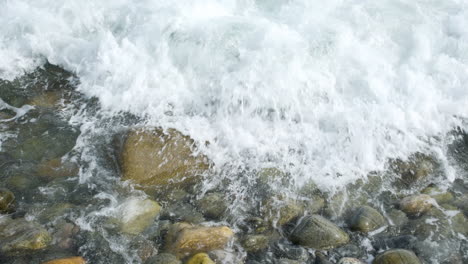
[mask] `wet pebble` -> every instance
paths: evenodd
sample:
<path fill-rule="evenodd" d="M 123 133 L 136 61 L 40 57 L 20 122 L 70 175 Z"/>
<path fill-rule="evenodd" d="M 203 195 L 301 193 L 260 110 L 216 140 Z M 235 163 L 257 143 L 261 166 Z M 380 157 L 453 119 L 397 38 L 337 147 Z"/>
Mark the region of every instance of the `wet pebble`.
<path fill-rule="evenodd" d="M 359 231 L 367 233 L 368 232 L 373 231 L 384 226 L 385 224 L 385 219 L 378 211 L 371 207 L 367 206 L 363 206 L 358 208 L 357 208 L 355 212 L 352 216 L 348 221 L 349 226 L 353 230 Z"/>
<path fill-rule="evenodd" d="M 373 260 L 372 264 L 421 264 L 421 262 L 417 256 L 411 251 L 403 249 L 392 249 L 384 252 L 380 254 Z"/>

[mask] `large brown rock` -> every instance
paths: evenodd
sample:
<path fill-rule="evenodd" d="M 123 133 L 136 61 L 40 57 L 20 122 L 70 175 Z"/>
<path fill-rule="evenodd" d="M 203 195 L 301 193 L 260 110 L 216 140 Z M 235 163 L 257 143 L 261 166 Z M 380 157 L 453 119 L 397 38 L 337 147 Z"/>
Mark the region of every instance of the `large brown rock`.
<path fill-rule="evenodd" d="M 368 206 L 361 206 L 355 210 L 353 215 L 348 221 L 349 226 L 354 230 L 364 232 L 370 232 L 380 228 L 385 225 L 385 218 L 375 209 Z"/>
<path fill-rule="evenodd" d="M 179 258 L 197 253 L 206 252 L 213 250 L 224 248 L 228 242 L 234 235 L 233 231 L 228 227 L 224 226 L 218 227 L 209 227 L 195 226 L 185 223 L 176 223 L 170 229 L 166 237 L 166 250 L 171 253 L 175 254 Z"/>
<path fill-rule="evenodd" d="M 193 182 L 197 175 L 201 174 L 209 168 L 207 158 L 202 155 L 196 153 L 194 141 L 190 138 L 173 129 L 165 131 L 158 129 L 138 129 L 129 132 L 123 144 L 123 148 L 121 154 L 122 180 L 129 180 L 139 185 L 142 189 L 147 190 L 155 186 L 161 186 L 171 184 L 177 184 Z"/>
<path fill-rule="evenodd" d="M 48 261 L 43 263 L 44 264 L 86 264 L 86 260 L 81 257 L 68 257 L 70 258 L 65 258 Z"/>

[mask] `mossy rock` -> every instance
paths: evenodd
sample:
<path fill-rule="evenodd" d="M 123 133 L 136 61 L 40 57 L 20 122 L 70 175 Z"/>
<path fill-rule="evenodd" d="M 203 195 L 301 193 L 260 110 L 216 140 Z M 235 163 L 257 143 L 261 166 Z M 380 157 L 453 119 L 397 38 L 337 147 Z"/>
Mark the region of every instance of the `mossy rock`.
<path fill-rule="evenodd" d="M 288 198 L 283 199 L 276 197 L 276 199 L 271 198 L 266 201 L 262 207 L 261 210 L 265 219 L 274 225 L 279 226 L 285 225 L 285 224 L 290 222 L 303 214 L 304 210 L 303 204 L 300 203 L 292 199 Z"/>
<path fill-rule="evenodd" d="M 186 263 L 187 264 L 215 264 L 215 262 L 207 255 L 209 254 L 203 253 L 198 253 L 191 257 Z"/>
<path fill-rule="evenodd" d="M 122 172 L 122 180 L 128 180 L 136 184 L 143 190 L 148 191 L 158 186 L 163 187 L 169 185 L 173 186 L 183 184 L 194 183 L 199 175 L 207 171 L 209 167 L 207 158 L 196 153 L 195 145 L 193 140 L 174 129 L 170 129 L 166 131 L 159 129 L 136 129 L 129 132 L 124 140 L 123 147 L 120 157 Z"/>
<path fill-rule="evenodd" d="M 386 251 L 379 255 L 373 260 L 372 264 L 422 264 L 418 257 L 412 251 L 401 249 L 392 249 Z"/>
<path fill-rule="evenodd" d="M 15 219 L 3 218 L 0 222 L 0 253 L 7 255 L 13 255 L 22 254 L 46 248 L 51 242 L 51 237 L 47 230 L 46 230 L 38 224 L 34 222 L 30 222 L 23 219 Z"/>
<path fill-rule="evenodd" d="M 69 161 L 65 161 L 60 158 L 54 158 L 56 159 L 47 160 L 40 163 L 37 167 L 37 174 L 41 177 L 47 179 L 51 179 L 63 177 L 66 178 L 75 176 L 79 173 L 79 168 L 77 164 Z"/>
<path fill-rule="evenodd" d="M 307 216 L 302 219 L 293 231 L 290 238 L 292 242 L 307 247 L 317 249 L 329 249 L 344 245 L 348 243 L 350 239 L 349 235 L 336 225 L 323 217 L 318 215 L 310 215 L 312 216 Z"/>
<path fill-rule="evenodd" d="M 7 189 L 1 188 L 0 189 L 0 212 L 1 214 L 10 213 L 14 212 L 15 208 L 15 197 L 13 193 Z"/>

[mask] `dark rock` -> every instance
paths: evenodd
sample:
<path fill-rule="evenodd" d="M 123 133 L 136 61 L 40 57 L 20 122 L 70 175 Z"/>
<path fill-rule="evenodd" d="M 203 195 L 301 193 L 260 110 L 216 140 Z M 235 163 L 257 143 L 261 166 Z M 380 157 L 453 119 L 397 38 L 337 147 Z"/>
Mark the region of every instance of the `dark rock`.
<path fill-rule="evenodd" d="M 14 194 L 10 191 L 6 189 L 2 188 L 0 188 L 0 212 L 1 214 L 10 213 L 14 212 L 15 208 L 15 198 Z"/>
<path fill-rule="evenodd" d="M 328 260 L 326 256 L 319 252 L 316 252 L 315 255 L 315 259 L 314 264 L 332 264 L 332 262 Z"/>
<path fill-rule="evenodd" d="M 341 247 L 334 249 L 334 252 L 338 253 L 339 256 L 343 258 L 345 257 L 349 257 L 358 258 L 362 257 L 363 253 L 361 249 L 357 246 L 353 244 L 348 244 Z"/>
<path fill-rule="evenodd" d="M 349 226 L 354 230 L 364 232 L 368 232 L 373 231 L 382 227 L 385 225 L 385 218 L 375 209 L 368 206 L 363 206 L 356 209 L 356 211 L 353 215 L 348 222 Z"/>
<path fill-rule="evenodd" d="M 416 255 L 412 251 L 401 249 L 391 249 L 393 250 L 388 250 L 380 254 L 374 259 L 372 263 L 375 264 L 421 264 L 421 262 Z"/>
<path fill-rule="evenodd" d="M 404 212 L 400 210 L 395 209 L 391 209 L 388 213 L 387 215 L 389 219 L 390 224 L 395 226 L 400 227 L 404 225 L 408 222 L 408 218 Z"/>
<path fill-rule="evenodd" d="M 410 185 L 427 177 L 435 171 L 438 166 L 437 161 L 431 156 L 421 153 L 417 153 L 410 156 L 406 161 L 399 159 L 395 160 L 391 162 L 390 167 L 396 174 L 401 176 L 401 180 L 406 186 Z"/>
<path fill-rule="evenodd" d="M 196 224 L 204 222 L 205 220 L 204 216 L 200 213 L 191 205 L 187 203 L 176 203 L 170 205 L 166 208 L 163 209 L 161 216 L 161 220 L 165 220 L 178 221 L 176 222 L 182 221 L 191 223 Z"/>
<path fill-rule="evenodd" d="M 312 248 L 319 249 L 328 249 L 343 245 L 347 243 L 350 239 L 347 233 L 333 223 L 319 215 L 311 215 L 303 218 L 296 227 L 291 235 L 291 241 L 300 245 Z"/>
<path fill-rule="evenodd" d="M 415 243 L 416 243 L 417 239 L 415 236 L 409 235 L 400 235 L 402 236 L 392 237 L 388 238 L 388 237 L 379 238 L 375 240 L 372 244 L 375 249 L 378 250 L 383 250 L 392 248 L 411 249 L 413 248 Z"/>

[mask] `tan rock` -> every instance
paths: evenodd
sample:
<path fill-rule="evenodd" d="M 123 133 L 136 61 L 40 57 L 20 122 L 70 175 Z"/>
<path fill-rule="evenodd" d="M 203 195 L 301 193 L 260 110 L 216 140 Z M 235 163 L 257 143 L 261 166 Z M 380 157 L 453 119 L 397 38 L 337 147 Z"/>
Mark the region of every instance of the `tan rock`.
<path fill-rule="evenodd" d="M 185 223 L 177 223 L 171 227 L 166 238 L 166 250 L 180 257 L 191 255 L 196 253 L 205 252 L 217 249 L 222 249 L 234 235 L 233 231 L 228 227 L 224 226 L 218 227 L 207 227 L 195 226 Z"/>
<path fill-rule="evenodd" d="M 187 262 L 187 264 L 215 264 L 215 262 L 205 253 L 199 253 L 191 257 Z"/>
<path fill-rule="evenodd" d="M 70 258 L 65 258 L 48 261 L 43 263 L 44 264 L 86 264 L 86 260 L 81 257 L 68 257 Z"/>
<path fill-rule="evenodd" d="M 409 215 L 420 215 L 426 212 L 432 207 L 435 202 L 429 195 L 423 194 L 419 194 L 421 195 L 414 195 L 406 197 L 402 200 L 400 202 L 400 209 L 404 212 Z"/>
<path fill-rule="evenodd" d="M 206 157 L 194 153 L 195 148 L 193 140 L 177 131 L 172 129 L 165 132 L 160 129 L 144 130 L 131 130 L 127 136 L 123 145 L 123 149 L 121 155 L 121 162 L 123 175 L 122 180 L 129 180 L 137 184 L 144 190 L 150 189 L 155 186 L 193 182 L 199 174 L 207 170 L 209 166 Z"/>

